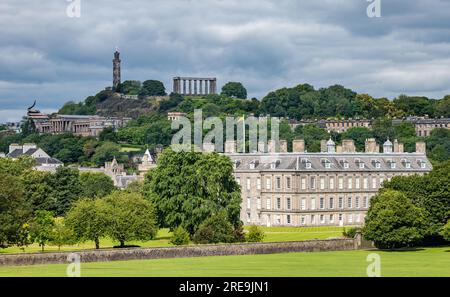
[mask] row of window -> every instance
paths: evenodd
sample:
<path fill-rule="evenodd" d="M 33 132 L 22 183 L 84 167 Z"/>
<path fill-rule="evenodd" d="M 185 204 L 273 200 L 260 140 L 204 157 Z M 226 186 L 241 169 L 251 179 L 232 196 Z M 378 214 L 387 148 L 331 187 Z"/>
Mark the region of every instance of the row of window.
<path fill-rule="evenodd" d="M 361 214 L 330 214 L 328 215 L 322 214 L 318 215 L 300 215 L 298 224 L 302 225 L 331 224 L 339 222 L 343 224 L 346 218 L 346 224 L 351 224 L 355 223 L 357 224 L 361 223 L 363 218 Z M 283 215 L 277 213 L 274 217 L 273 223 L 276 225 L 293 224 L 293 215 L 289 214 Z M 247 214 L 247 223 L 251 223 L 252 221 L 251 213 L 249 211 Z M 271 220 L 271 215 L 266 215 L 266 222 L 272 223 Z M 261 217 L 258 213 L 258 223 L 263 223 L 261 221 Z"/>
<path fill-rule="evenodd" d="M 326 200 L 323 196 L 318 199 L 318 205 L 316 205 L 316 198 L 300 198 L 300 202 L 299 206 L 300 210 L 330 209 L 336 209 L 334 208 L 343 209 L 345 208 L 350 209 L 354 208 L 356 209 L 369 207 L 370 200 L 368 196 L 363 197 L 347 197 L 345 200 L 344 197 L 338 197 L 336 200 L 335 197 L 330 197 Z M 281 209 L 292 210 L 293 208 L 293 203 L 292 198 L 288 197 L 283 199 L 280 197 L 276 197 L 275 202 L 274 209 L 281 210 Z M 269 210 L 272 209 L 272 198 L 266 198 L 266 202 L 265 209 Z M 261 209 L 262 205 L 260 196 L 256 200 L 257 205 L 257 209 Z M 247 209 L 250 209 L 252 205 L 252 200 L 249 196 L 247 199 Z"/>
<path fill-rule="evenodd" d="M 350 176 L 345 178 L 341 176 L 336 179 L 335 177 L 320 177 L 312 176 L 308 179 L 305 177 L 301 177 L 299 187 L 302 190 L 313 190 L 318 189 L 322 190 L 329 189 L 369 189 L 369 187 L 375 190 L 384 182 L 385 178 L 384 176 L 362 177 L 354 177 Z M 275 184 L 275 189 L 282 189 L 283 185 L 283 177 L 279 176 L 274 178 Z M 291 177 L 287 176 L 284 179 L 284 185 L 285 189 L 292 189 L 293 187 Z M 264 177 L 265 181 L 265 190 L 272 190 L 272 177 Z M 252 190 L 252 179 L 248 176 L 245 181 L 245 190 Z M 262 190 L 261 178 L 257 176 L 256 181 L 256 190 Z M 241 178 L 237 176 L 236 180 L 239 185 L 241 185 Z M 390 176 L 386 178 L 390 181 Z M 317 178 L 318 180 L 318 186 L 317 183 Z"/>

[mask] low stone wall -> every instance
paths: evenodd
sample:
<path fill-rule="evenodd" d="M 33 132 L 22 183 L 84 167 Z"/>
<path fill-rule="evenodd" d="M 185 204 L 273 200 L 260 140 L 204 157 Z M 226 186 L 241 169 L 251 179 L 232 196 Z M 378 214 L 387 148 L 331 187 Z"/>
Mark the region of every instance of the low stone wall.
<path fill-rule="evenodd" d="M 280 253 L 293 252 L 313 252 L 343 250 L 352 250 L 358 248 L 358 242 L 353 239 L 332 239 L 328 240 L 315 240 L 291 242 L 257 243 L 233 244 L 205 245 L 193 245 L 177 247 L 155 248 L 138 248 L 116 249 L 86 250 L 70 252 L 34 253 L 27 253 L 0 255 L 0 266 L 7 265 L 11 266 L 24 265 L 51 264 L 61 264 L 68 263 L 68 256 L 74 253 L 80 256 L 81 262 L 95 262 L 146 259 L 198 257 L 205 256 L 239 255 Z"/>

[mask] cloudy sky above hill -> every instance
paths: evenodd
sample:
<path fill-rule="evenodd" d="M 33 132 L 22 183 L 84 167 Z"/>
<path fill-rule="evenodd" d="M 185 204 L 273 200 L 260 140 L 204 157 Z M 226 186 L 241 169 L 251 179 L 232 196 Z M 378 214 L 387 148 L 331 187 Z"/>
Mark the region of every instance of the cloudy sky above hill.
<path fill-rule="evenodd" d="M 65 12 L 69 2 L 65 0 L 33 1 L 16 0 L 1 0 L 0 5 L 0 122 L 19 120 L 35 98 L 41 111 L 55 111 L 67 100 L 79 101 L 111 84 L 112 76 L 112 54 L 116 46 L 122 51 L 122 80 L 136 80 L 156 79 L 163 81 L 168 90 L 172 89 L 171 80 L 172 76 L 217 76 L 220 86 L 228 81 L 242 81 L 247 88 L 250 96 L 261 98 L 271 90 L 300 83 L 310 83 L 317 88 L 337 84 L 378 97 L 393 98 L 402 93 L 440 98 L 450 93 L 450 0 L 381 0 L 381 18 L 368 18 L 366 8 L 370 3 L 365 0 L 142 0 L 123 1 L 103 0 L 81 0 L 81 17 L 69 18 Z"/>

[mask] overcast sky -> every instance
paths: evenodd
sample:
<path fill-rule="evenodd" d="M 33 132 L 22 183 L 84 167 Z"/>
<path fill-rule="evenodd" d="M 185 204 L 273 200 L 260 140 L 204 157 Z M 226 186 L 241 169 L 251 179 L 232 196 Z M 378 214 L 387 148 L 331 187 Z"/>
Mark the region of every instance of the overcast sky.
<path fill-rule="evenodd" d="M 317 88 L 339 83 L 361 93 L 368 93 L 374 96 L 393 98 L 402 93 L 440 98 L 450 93 L 450 0 L 381 0 L 381 18 L 369 18 L 365 10 L 370 3 L 365 0 L 137 0 L 130 1 L 98 0 L 81 0 L 81 17 L 69 18 L 65 10 L 70 3 L 65 0 L 28 1 L 22 0 L 0 0 L 0 122 L 19 120 L 33 100 L 38 99 L 38 108 L 46 112 L 55 111 L 68 100 L 79 101 L 112 84 L 112 55 L 116 45 L 120 49 L 122 61 L 122 80 L 138 80 L 155 79 L 163 81 L 169 92 L 172 88 L 171 77 L 176 76 L 214 76 L 218 78 L 219 90 L 226 81 L 240 81 L 247 87 L 250 97 L 261 98 L 273 89 L 308 82 Z"/>

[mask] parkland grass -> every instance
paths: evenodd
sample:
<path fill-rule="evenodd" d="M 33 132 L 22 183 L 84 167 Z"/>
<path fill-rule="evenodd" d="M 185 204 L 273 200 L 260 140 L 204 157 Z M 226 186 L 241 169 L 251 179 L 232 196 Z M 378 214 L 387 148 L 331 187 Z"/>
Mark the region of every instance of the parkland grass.
<path fill-rule="evenodd" d="M 98 277 L 102 276 L 117 277 L 121 276 L 178 277 L 196 276 L 205 277 L 221 276 L 228 277 L 236 276 L 245 277 L 283 277 L 300 277 L 304 276 L 331 277 L 362 277 L 367 276 L 366 271 L 368 265 L 367 256 L 372 253 L 380 254 L 381 264 L 381 276 L 399 277 L 414 276 L 421 277 L 450 276 L 450 245 L 449 247 L 421 248 L 395 251 L 361 250 L 305 253 L 304 252 L 262 255 L 224 256 L 166 259 L 119 261 L 115 262 L 81 263 L 81 277 Z M 52 265 L 20 266 L 16 267 L 0 267 L 0 276 L 66 276 L 67 265 L 54 264 Z"/>

